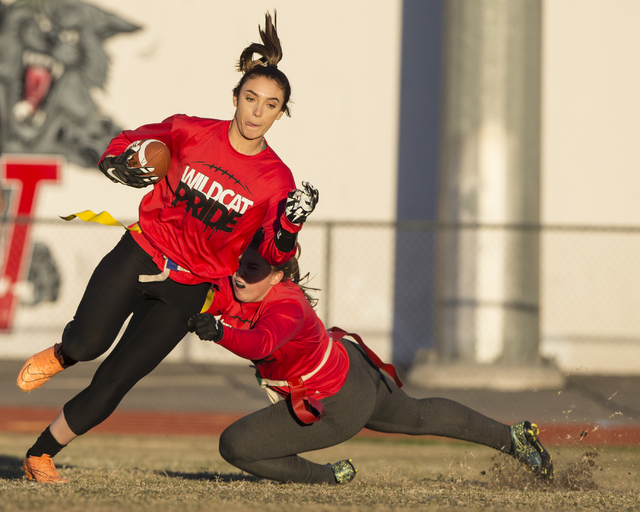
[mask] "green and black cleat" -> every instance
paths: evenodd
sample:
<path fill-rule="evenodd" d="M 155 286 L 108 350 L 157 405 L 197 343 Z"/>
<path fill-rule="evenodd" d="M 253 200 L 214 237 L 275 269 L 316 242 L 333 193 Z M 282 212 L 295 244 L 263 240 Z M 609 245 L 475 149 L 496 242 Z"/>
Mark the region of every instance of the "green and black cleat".
<path fill-rule="evenodd" d="M 541 444 L 538 438 L 539 432 L 538 426 L 528 421 L 524 421 L 511 426 L 510 430 L 513 448 L 513 456 L 520 461 L 527 465 L 538 478 L 548 483 L 552 482 L 554 478 L 554 469 L 551 456 L 548 452 Z"/>
<path fill-rule="evenodd" d="M 334 474 L 335 478 L 337 484 L 346 484 L 352 481 L 356 477 L 357 469 L 353 465 L 351 459 L 340 461 L 334 464 L 327 464 L 332 470 Z"/>

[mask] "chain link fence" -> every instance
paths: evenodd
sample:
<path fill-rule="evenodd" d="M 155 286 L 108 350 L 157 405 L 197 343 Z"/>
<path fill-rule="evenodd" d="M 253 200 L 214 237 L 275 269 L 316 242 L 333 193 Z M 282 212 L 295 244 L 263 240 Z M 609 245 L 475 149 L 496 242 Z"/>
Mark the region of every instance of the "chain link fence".
<path fill-rule="evenodd" d="M 316 310 L 327 327 L 336 325 L 350 332 L 358 332 L 382 358 L 408 368 L 422 353 L 446 353 L 456 341 L 438 340 L 439 324 L 452 303 L 445 284 L 450 280 L 444 267 L 455 260 L 456 306 L 461 311 L 473 304 L 474 315 L 458 314 L 457 336 L 469 338 L 479 364 L 503 353 L 510 336 L 493 340 L 496 331 L 485 326 L 500 326 L 500 310 L 511 307 L 508 301 L 499 302 L 500 286 L 505 290 L 503 269 L 511 267 L 513 260 L 532 259 L 522 267 L 536 270 L 536 280 L 510 279 L 509 286 L 530 291 L 521 295 L 530 303 L 533 317 L 537 352 L 564 371 L 604 374 L 640 374 L 640 272 L 634 263 L 640 255 L 640 228 L 550 226 L 448 225 L 426 222 L 309 222 L 300 234 L 302 274 L 309 272 L 308 285 L 320 300 Z M 20 277 L 14 284 L 7 278 L 16 262 L 12 231 L 17 221 L 5 218 L 2 228 L 3 279 L 0 283 L 0 297 L 14 296 L 15 304 L 9 328 L 0 333 L 0 358 L 22 358 L 57 342 L 64 327 L 72 317 L 94 267 L 123 234 L 122 229 L 77 221 L 47 220 L 22 221 L 29 225 Z M 235 356 L 189 335 L 170 357 L 174 361 L 236 362 Z M 513 233 L 536 239 L 537 259 L 523 249 L 523 243 L 505 243 Z M 458 242 L 452 250 L 446 239 L 453 236 Z M 464 240 L 467 236 L 474 236 L 474 244 Z"/>

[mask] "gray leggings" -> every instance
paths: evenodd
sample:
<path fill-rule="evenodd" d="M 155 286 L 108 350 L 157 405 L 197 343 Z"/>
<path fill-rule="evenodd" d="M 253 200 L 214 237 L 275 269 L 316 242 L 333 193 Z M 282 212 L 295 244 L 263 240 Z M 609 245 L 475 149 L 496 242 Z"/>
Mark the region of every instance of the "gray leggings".
<path fill-rule="evenodd" d="M 321 400 L 326 410 L 319 422 L 304 426 L 294 417 L 288 400 L 279 402 L 240 419 L 228 427 L 220 437 L 220 453 L 227 462 L 255 476 L 283 482 L 304 483 L 335 483 L 333 472 L 329 467 L 302 458 L 297 454 L 333 446 L 352 438 L 363 428 L 381 432 L 440 436 L 468 441 L 488 446 L 506 453 L 511 452 L 511 440 L 509 427 L 456 402 L 441 398 L 413 399 L 374 366 L 357 345 L 347 340 L 342 340 L 350 359 L 350 368 L 346 382 L 337 394 Z"/>

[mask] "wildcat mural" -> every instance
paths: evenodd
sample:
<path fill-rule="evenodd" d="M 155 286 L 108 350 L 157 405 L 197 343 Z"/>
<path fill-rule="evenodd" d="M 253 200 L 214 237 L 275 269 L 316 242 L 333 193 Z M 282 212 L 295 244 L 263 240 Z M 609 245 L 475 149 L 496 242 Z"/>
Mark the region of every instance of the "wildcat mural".
<path fill-rule="evenodd" d="M 140 28 L 112 14 L 79 0 L 20 0 L 2 7 L 0 29 L 0 153 L 61 154 L 69 161 L 94 170 L 99 157 L 111 138 L 121 130 L 110 118 L 100 113 L 91 95 L 91 88 L 105 88 L 109 59 L 103 47 L 103 41 L 117 34 L 133 32 Z"/>
<path fill-rule="evenodd" d="M 90 172 L 97 171 L 97 162 L 107 144 L 121 129 L 106 115 L 100 112 L 91 95 L 92 89 L 105 87 L 109 66 L 109 58 L 104 48 L 104 41 L 117 34 L 135 32 L 141 28 L 95 6 L 78 0 L 18 0 L 14 2 L 0 2 L 0 162 L 0 212 L 6 218 L 32 216 L 37 205 L 37 189 L 44 183 L 53 186 L 60 181 L 65 160 L 85 168 Z M 15 285 L 24 279 L 30 282 L 34 292 L 29 300 L 21 300 L 26 305 L 57 300 L 60 277 L 57 267 L 47 247 L 37 242 L 32 247 L 29 239 L 30 223 L 2 223 L 3 252 L 0 256 L 0 330 L 10 330 L 17 294 Z M 28 159 L 24 155 L 50 155 Z"/>

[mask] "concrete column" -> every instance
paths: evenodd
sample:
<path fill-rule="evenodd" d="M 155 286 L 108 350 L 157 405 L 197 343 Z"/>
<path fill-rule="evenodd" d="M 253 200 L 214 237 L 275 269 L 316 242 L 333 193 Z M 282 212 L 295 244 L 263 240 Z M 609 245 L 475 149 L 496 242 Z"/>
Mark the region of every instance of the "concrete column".
<path fill-rule="evenodd" d="M 540 216 L 540 154 L 541 0 L 447 0 L 445 4 L 444 69 L 439 208 L 438 217 L 441 222 L 493 225 L 476 229 L 444 230 L 439 237 L 436 331 L 437 355 L 440 360 L 463 363 L 508 363 L 512 365 L 536 365 L 539 361 L 539 234 L 536 229 L 524 231 L 496 227 L 505 224 L 538 224 Z"/>

